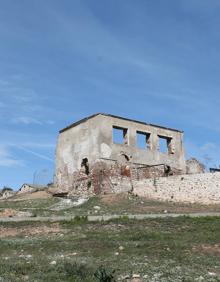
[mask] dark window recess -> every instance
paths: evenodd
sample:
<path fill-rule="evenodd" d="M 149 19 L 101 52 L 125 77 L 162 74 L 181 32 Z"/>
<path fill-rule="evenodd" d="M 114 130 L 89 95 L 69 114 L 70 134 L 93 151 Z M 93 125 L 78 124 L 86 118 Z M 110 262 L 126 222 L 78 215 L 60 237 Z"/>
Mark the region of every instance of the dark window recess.
<path fill-rule="evenodd" d="M 85 170 L 85 174 L 88 175 L 89 175 L 89 167 L 88 158 L 83 158 L 83 159 L 81 163 L 81 168 L 82 166 Z"/>
<path fill-rule="evenodd" d="M 163 136 L 158 136 L 159 138 L 159 148 L 160 152 L 165 153 L 172 154 L 174 153 L 172 147 L 172 138 Z"/>
<path fill-rule="evenodd" d="M 129 162 L 130 161 L 130 157 L 124 153 L 120 153 L 118 157 L 118 161 L 121 163 Z"/>
<path fill-rule="evenodd" d="M 150 149 L 151 145 L 151 140 L 150 142 L 151 137 L 150 133 L 140 132 L 142 131 L 137 131 L 137 147 L 141 149 Z"/>
<path fill-rule="evenodd" d="M 123 153 L 124 154 L 121 154 L 125 159 L 127 161 L 131 160 L 130 159 L 127 155 Z"/>
<path fill-rule="evenodd" d="M 128 144 L 128 130 L 127 128 L 117 127 L 118 126 L 113 126 L 113 143 L 118 144 L 124 144 L 124 145 Z"/>

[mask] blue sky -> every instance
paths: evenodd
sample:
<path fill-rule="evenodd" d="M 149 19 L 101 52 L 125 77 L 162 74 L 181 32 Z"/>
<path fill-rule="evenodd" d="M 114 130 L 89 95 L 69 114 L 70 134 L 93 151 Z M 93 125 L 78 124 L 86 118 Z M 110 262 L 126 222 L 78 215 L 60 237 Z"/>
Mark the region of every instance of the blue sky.
<path fill-rule="evenodd" d="M 0 128 L 1 132 L 0 145 L 0 186 L 7 185 L 17 189 L 23 182 L 51 182 L 54 167 L 55 147 L 59 129 L 83 117 L 98 112 L 105 112 L 184 130 L 185 134 L 185 146 L 187 157 L 197 157 L 209 166 L 220 165 L 220 129 L 219 125 L 220 93 L 220 16 L 220 0 L 121 0 L 72 0 L 19 0 L 0 0 Z"/>

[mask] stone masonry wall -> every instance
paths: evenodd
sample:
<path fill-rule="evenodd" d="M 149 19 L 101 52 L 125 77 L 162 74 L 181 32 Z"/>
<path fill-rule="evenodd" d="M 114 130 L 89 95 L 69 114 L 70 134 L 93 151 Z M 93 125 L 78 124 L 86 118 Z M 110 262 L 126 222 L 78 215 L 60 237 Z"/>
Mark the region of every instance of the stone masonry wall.
<path fill-rule="evenodd" d="M 142 179 L 160 177 L 166 175 L 165 169 L 164 165 L 149 167 L 141 165 L 133 164 L 129 162 L 120 162 L 114 161 L 110 162 L 100 161 L 96 161 L 92 166 L 88 167 L 87 175 L 84 167 L 77 171 L 71 174 L 65 175 L 64 179 L 69 181 L 63 181 L 63 185 L 60 191 L 69 193 L 68 196 L 91 196 L 101 194 L 116 193 L 131 192 L 133 189 L 133 181 Z M 169 172 L 173 174 L 179 173 L 173 170 Z M 67 174 L 69 172 L 66 170 Z"/>
<path fill-rule="evenodd" d="M 209 204 L 215 204 L 220 203 L 220 173 L 203 173 L 205 174 L 183 175 L 156 178 L 150 179 L 146 179 L 137 181 L 133 181 L 134 193 L 140 196 L 146 197 L 150 199 L 165 201 L 182 202 L 194 203 Z"/>

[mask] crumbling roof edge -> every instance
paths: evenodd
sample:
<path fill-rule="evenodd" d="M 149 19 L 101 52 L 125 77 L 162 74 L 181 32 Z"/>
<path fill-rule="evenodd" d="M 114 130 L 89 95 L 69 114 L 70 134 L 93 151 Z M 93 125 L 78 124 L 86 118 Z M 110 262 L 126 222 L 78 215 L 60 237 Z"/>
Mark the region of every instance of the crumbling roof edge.
<path fill-rule="evenodd" d="M 107 116 L 120 119 L 137 123 L 145 125 L 147 125 L 163 129 L 174 131 L 178 132 L 183 133 L 183 131 L 171 128 L 158 125 L 148 123 L 141 121 L 136 120 L 123 117 L 110 114 L 102 113 L 97 113 L 82 119 L 66 127 L 59 131 L 59 133 L 63 133 L 63 132 L 68 130 L 74 127 L 91 119 L 99 115 L 106 116 Z"/>

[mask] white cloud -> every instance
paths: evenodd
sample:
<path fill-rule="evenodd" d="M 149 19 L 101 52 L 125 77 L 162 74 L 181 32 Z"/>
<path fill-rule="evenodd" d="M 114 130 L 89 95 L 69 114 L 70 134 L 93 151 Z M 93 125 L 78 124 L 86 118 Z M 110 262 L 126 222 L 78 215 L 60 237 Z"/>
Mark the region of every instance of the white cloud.
<path fill-rule="evenodd" d="M 55 149 L 55 143 L 44 143 L 28 142 L 23 142 L 21 143 L 22 147 L 27 148 L 44 149 Z M 13 145 L 12 143 L 12 146 L 16 146 L 18 145 Z"/>
<path fill-rule="evenodd" d="M 42 122 L 34 118 L 30 117 L 23 116 L 21 117 L 14 118 L 10 121 L 13 123 L 18 124 L 23 124 L 27 125 L 32 124 L 42 125 Z"/>
<path fill-rule="evenodd" d="M 38 158 L 52 162 L 54 162 L 54 160 L 45 155 L 34 151 L 26 148 L 22 146 L 17 146 L 17 148 L 23 151 L 33 155 L 37 157 Z"/>
<path fill-rule="evenodd" d="M 55 147 L 55 145 L 50 143 L 40 143 L 28 142 L 21 145 L 11 143 L 7 145 L 3 144 L 0 144 L 0 167 L 14 167 L 23 166 L 25 165 L 23 160 L 15 158 L 11 153 L 10 150 L 11 148 L 15 148 L 22 151 L 32 155 L 36 157 L 50 162 L 54 162 L 54 160 L 46 155 L 41 153 L 36 152 L 35 150 L 29 148 L 44 149 L 51 149 Z"/>
<path fill-rule="evenodd" d="M 10 153 L 8 148 L 4 146 L 0 146 L 0 166 L 5 167 L 12 167 L 23 166 L 24 164 L 22 160 L 16 159 L 12 156 L 11 157 L 11 153 Z"/>
<path fill-rule="evenodd" d="M 55 122 L 52 120 L 45 120 L 43 121 L 39 119 L 31 117 L 25 116 L 22 116 L 18 117 L 13 117 L 15 118 L 11 119 L 11 123 L 17 124 L 21 124 L 30 125 L 30 124 L 41 125 L 45 124 L 49 125 L 53 125 Z M 1 108 L 1 103 L 0 106 Z"/>
<path fill-rule="evenodd" d="M 55 123 L 51 118 L 55 113 L 57 118 L 57 111 L 49 107 L 44 102 L 48 100 L 46 95 L 40 95 L 36 92 L 34 88 L 29 86 L 29 78 L 23 75 L 19 74 L 12 77 L 9 75 L 5 76 L 4 78 L 0 77 L 0 111 L 0 119 L 3 120 L 3 123 L 8 123 L 30 125 L 52 125 Z M 3 118 L 8 115 L 9 112 L 11 118 L 7 119 Z"/>
<path fill-rule="evenodd" d="M 52 120 L 47 120 L 46 123 L 50 125 L 52 125 L 56 123 Z"/>

